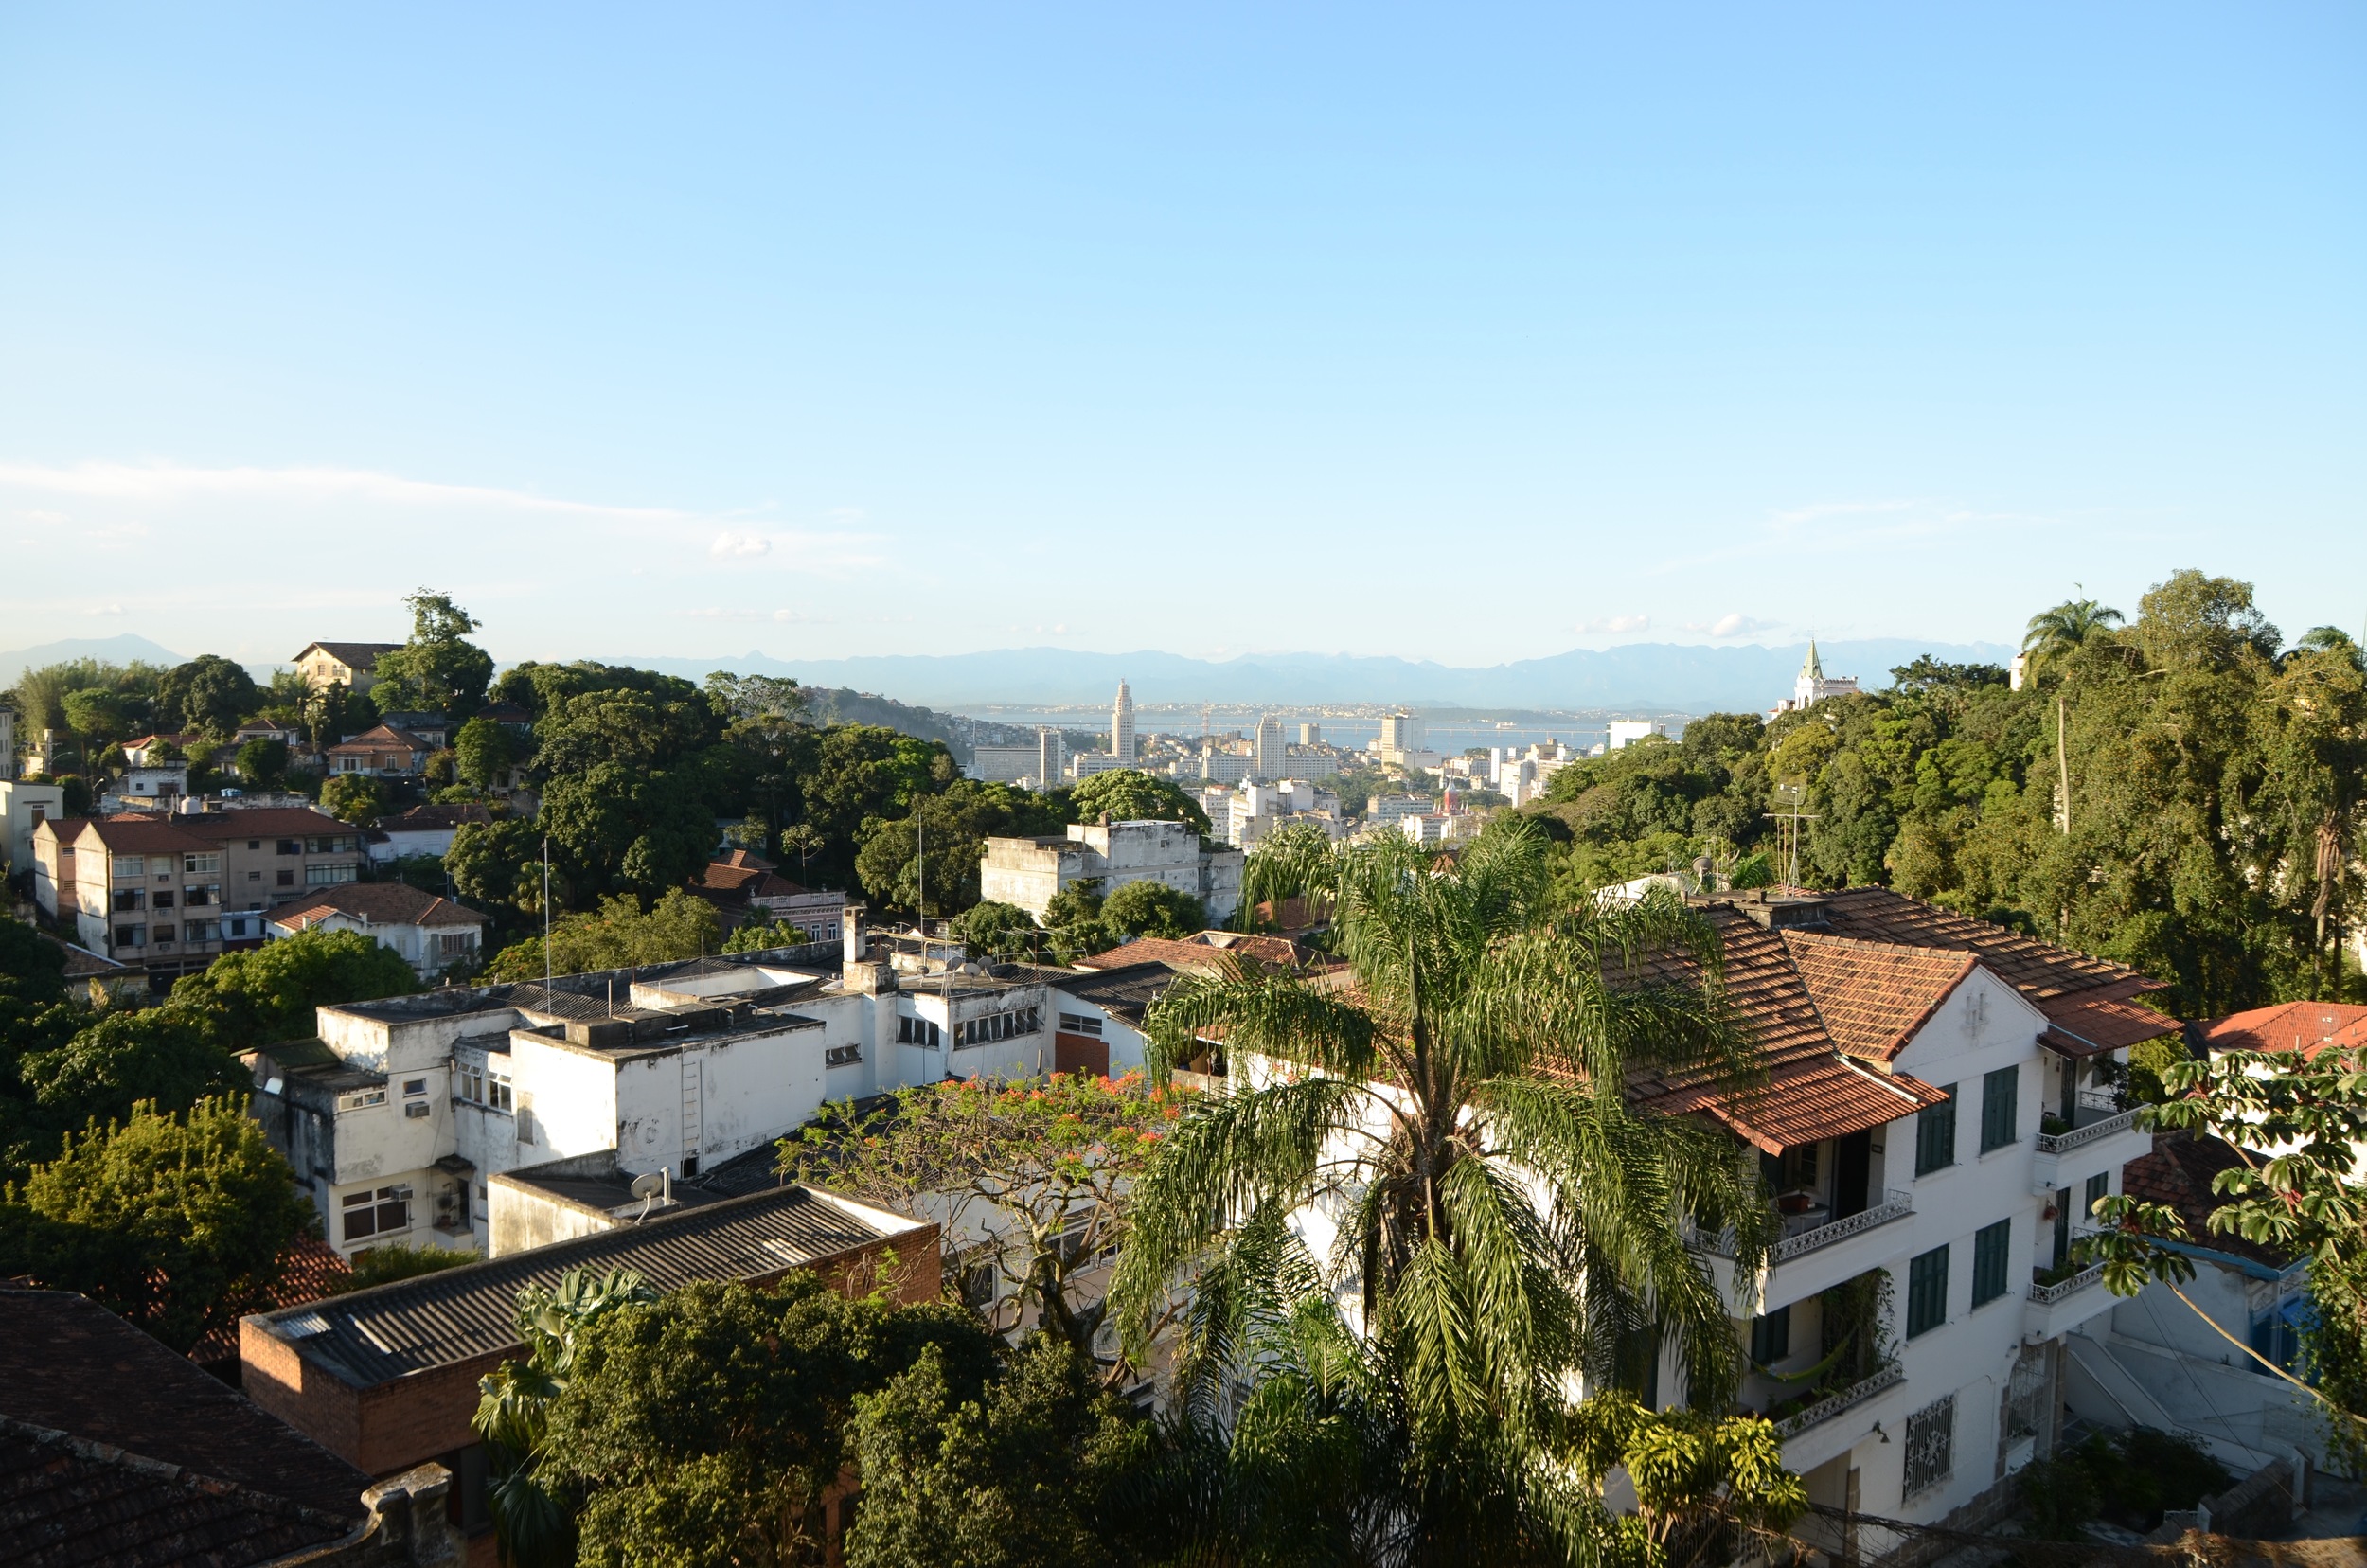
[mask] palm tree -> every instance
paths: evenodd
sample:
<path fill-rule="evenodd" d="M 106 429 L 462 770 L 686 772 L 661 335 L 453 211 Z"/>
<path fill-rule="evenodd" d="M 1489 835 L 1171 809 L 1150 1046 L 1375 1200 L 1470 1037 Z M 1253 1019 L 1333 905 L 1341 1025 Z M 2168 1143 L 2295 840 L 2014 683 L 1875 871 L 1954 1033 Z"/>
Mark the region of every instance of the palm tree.
<path fill-rule="evenodd" d="M 1639 1074 L 1750 1080 L 1754 1059 L 1724 1008 L 1715 931 L 1674 898 L 1553 910 L 1541 833 L 1519 821 L 1491 829 L 1446 869 L 1400 839 L 1344 846 L 1317 873 L 1345 968 L 1314 977 L 1254 971 L 1179 980 L 1146 1021 L 1160 1076 L 1222 1042 L 1234 1086 L 1194 1105 L 1137 1189 L 1133 1227 L 1112 1283 L 1115 1316 L 1135 1336 L 1178 1289 L 1195 1293 L 1179 1370 L 1187 1397 L 1264 1364 L 1248 1329 L 1304 1231 L 1330 1243 L 1299 1292 L 1352 1301 L 1358 1327 L 1400 1380 L 1406 1439 L 1423 1479 L 1418 1561 L 1467 1559 L 1496 1548 L 1526 1558 L 1541 1539 L 1582 1549 L 1552 1477 L 1570 1450 L 1581 1379 L 1605 1384 L 1642 1349 L 1675 1348 L 1691 1401 L 1717 1407 L 1734 1390 L 1739 1351 L 1727 1304 L 1684 1238 L 1684 1222 L 1737 1232 L 1737 1278 L 1754 1277 L 1770 1220 L 1755 1168 L 1723 1133 L 1637 1108 L 1629 1091 Z M 1680 953 L 1700 983 L 1656 981 L 1648 960 Z"/>
<path fill-rule="evenodd" d="M 2045 668 L 2058 664 L 2126 620 L 2122 613 L 2091 598 L 2070 599 L 2029 619 L 2021 648 L 2025 671 L 2034 681 Z M 2061 802 L 2059 819 L 2066 837 L 2071 831 L 2071 793 L 2068 775 L 2065 694 L 2058 684 L 2056 696 L 2057 715 L 2058 787 Z"/>

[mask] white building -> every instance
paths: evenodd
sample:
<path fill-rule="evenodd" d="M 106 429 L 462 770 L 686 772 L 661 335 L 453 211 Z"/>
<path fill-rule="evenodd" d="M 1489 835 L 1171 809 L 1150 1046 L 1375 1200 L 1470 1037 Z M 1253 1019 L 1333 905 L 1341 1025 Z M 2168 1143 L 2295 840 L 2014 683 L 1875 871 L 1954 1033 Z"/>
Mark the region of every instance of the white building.
<path fill-rule="evenodd" d="M 1288 771 L 1286 745 L 1283 725 L 1278 716 L 1268 714 L 1260 718 L 1255 733 L 1251 777 L 1270 782 L 1283 778 Z"/>
<path fill-rule="evenodd" d="M 1639 720 L 1619 720 L 1609 722 L 1606 742 L 1608 751 L 1618 751 L 1628 745 L 1651 736 L 1666 736 L 1666 726 L 1664 722 Z"/>
<path fill-rule="evenodd" d="M 1255 757 L 1251 754 L 1235 752 L 1205 746 L 1197 757 L 1198 776 L 1210 784 L 1222 785 L 1238 783 L 1253 776 Z"/>
<path fill-rule="evenodd" d="M 1433 802 L 1425 796 L 1408 793 L 1395 794 L 1374 794 L 1369 800 L 1363 816 L 1367 823 L 1393 823 L 1404 818 L 1429 814 L 1433 809 Z"/>
<path fill-rule="evenodd" d="M 1373 750 L 1379 760 L 1405 766 L 1416 765 L 1412 758 L 1427 751 L 1426 722 L 1419 717 L 1404 711 L 1384 716 Z"/>
<path fill-rule="evenodd" d="M 876 960 L 851 922 L 845 942 L 569 977 L 558 982 L 454 989 L 318 1009 L 319 1038 L 248 1052 L 257 1086 L 254 1112 L 313 1198 L 330 1244 L 346 1254 L 394 1241 L 502 1252 L 550 1239 L 551 1203 L 535 1201 L 532 1235 L 520 1216 L 500 1211 L 498 1175 L 564 1161 L 687 1185 L 738 1157 L 767 1160 L 771 1144 L 832 1102 L 953 1077 L 1033 1077 L 1066 1067 L 1121 1071 L 1142 1064 L 1137 1024 L 1141 999 L 1120 997 L 1115 976 L 1079 972 L 1074 1000 L 1031 969 L 1006 978 L 970 972 L 905 975 Z M 585 1210 L 583 1225 L 597 1229 L 602 1211 Z"/>
<path fill-rule="evenodd" d="M 1037 745 L 1010 746 L 981 746 L 973 747 L 969 777 L 988 782 L 1016 783 L 1043 775 L 1039 774 L 1040 751 Z"/>
<path fill-rule="evenodd" d="M 1284 780 L 1278 783 L 1244 783 L 1237 792 L 1203 791 L 1203 808 L 1209 811 L 1213 834 L 1237 846 L 1248 850 L 1289 823 L 1305 822 L 1322 828 L 1334 841 L 1345 835 L 1346 827 L 1338 795 L 1304 780 Z"/>
<path fill-rule="evenodd" d="M 1185 823 L 1150 820 L 1069 826 L 1063 837 L 989 838 L 981 870 L 981 899 L 1014 904 L 1041 919 L 1055 895 L 1080 881 L 1097 881 L 1104 896 L 1130 882 L 1153 880 L 1202 900 L 1211 920 L 1221 924 L 1237 909 L 1244 855 L 1236 848 L 1204 849 L 1197 830 Z"/>
<path fill-rule="evenodd" d="M 0 772 L 0 864 L 12 873 L 34 864 L 34 830 L 44 822 L 64 819 L 63 787 L 45 783 L 12 779 Z M 0 750 L 0 770 L 13 760 L 5 750 Z"/>
<path fill-rule="evenodd" d="M 356 931 L 401 955 L 424 980 L 454 968 L 472 969 L 479 956 L 487 916 L 402 882 L 354 882 L 318 892 L 272 911 L 262 927 L 268 939 L 283 939 L 311 929 Z"/>
<path fill-rule="evenodd" d="M 1132 767 L 1138 757 L 1134 722 L 1133 704 L 1127 683 L 1122 679 L 1119 685 L 1112 709 L 1112 744 L 1111 750 L 1118 767 Z"/>
<path fill-rule="evenodd" d="M 1858 678 L 1853 676 L 1828 678 L 1824 674 L 1813 637 L 1791 697 L 1778 702 L 1769 714 L 1771 719 L 1785 713 L 1804 710 L 1827 698 L 1858 694 L 1860 689 Z"/>

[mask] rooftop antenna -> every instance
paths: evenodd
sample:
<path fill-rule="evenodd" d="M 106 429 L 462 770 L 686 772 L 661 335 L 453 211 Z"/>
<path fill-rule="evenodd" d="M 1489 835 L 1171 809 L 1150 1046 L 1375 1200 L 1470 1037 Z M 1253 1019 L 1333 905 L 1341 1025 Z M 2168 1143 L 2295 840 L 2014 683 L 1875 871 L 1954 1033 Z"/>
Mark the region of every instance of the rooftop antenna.
<path fill-rule="evenodd" d="M 1767 812 L 1765 816 L 1777 824 L 1779 857 L 1784 864 L 1784 885 L 1787 889 L 1799 887 L 1799 856 L 1803 823 L 1817 820 L 1817 814 L 1802 812 L 1799 809 L 1805 797 L 1806 783 L 1778 783 L 1774 792 L 1778 803 L 1788 805 L 1790 810 Z"/>
<path fill-rule="evenodd" d="M 546 1007 L 550 1006 L 552 982 L 549 838 L 547 833 L 543 836 L 543 877 L 542 898 L 544 932 L 545 980 L 544 1004 Z"/>

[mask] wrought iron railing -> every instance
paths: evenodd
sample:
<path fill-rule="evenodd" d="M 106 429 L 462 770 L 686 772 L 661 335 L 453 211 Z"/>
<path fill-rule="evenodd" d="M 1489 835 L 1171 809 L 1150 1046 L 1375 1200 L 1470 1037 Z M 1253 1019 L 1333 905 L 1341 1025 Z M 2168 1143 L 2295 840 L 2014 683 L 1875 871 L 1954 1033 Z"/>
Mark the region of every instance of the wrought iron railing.
<path fill-rule="evenodd" d="M 2083 1127 L 2058 1133 L 2039 1132 L 2036 1138 L 2037 1152 L 2043 1154 L 2058 1154 L 2132 1129 L 2141 1108 L 2131 1107 L 2113 1115 Z"/>
<path fill-rule="evenodd" d="M 2051 1306 L 2095 1284 L 2101 1279 L 2104 1264 L 2098 1261 L 2053 1284 L 2033 1284 L 2029 1291 L 2029 1301 L 2041 1306 Z"/>
<path fill-rule="evenodd" d="M 1842 1219 L 1831 1221 L 1784 1237 L 1770 1248 L 1767 1260 L 1771 1265 L 1788 1261 L 1913 1213 L 1912 1194 L 1895 1189 L 1886 1192 L 1882 1203 Z M 1731 1229 L 1712 1238 L 1688 1229 L 1688 1239 L 1718 1256 L 1731 1258 L 1735 1255 L 1735 1238 Z"/>
<path fill-rule="evenodd" d="M 1856 1383 L 1841 1390 L 1775 1423 L 1779 1437 L 1788 1440 L 1842 1413 L 1871 1399 L 1904 1381 L 1903 1365 L 1894 1362 Z"/>

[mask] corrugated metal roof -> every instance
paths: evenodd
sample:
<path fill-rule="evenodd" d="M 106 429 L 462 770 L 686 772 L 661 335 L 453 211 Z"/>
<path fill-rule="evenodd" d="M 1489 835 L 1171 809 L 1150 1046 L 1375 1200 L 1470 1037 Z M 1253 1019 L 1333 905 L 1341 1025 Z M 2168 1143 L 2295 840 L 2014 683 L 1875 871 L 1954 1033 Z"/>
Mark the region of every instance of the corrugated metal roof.
<path fill-rule="evenodd" d="M 885 1233 L 800 1187 L 787 1187 L 654 1217 L 645 1222 L 265 1315 L 259 1321 L 307 1359 L 357 1388 L 376 1386 L 412 1373 L 518 1348 L 515 1301 L 525 1285 L 554 1283 L 570 1269 L 632 1268 L 663 1292 L 695 1280 L 732 1280 L 774 1275 L 881 1241 Z"/>

